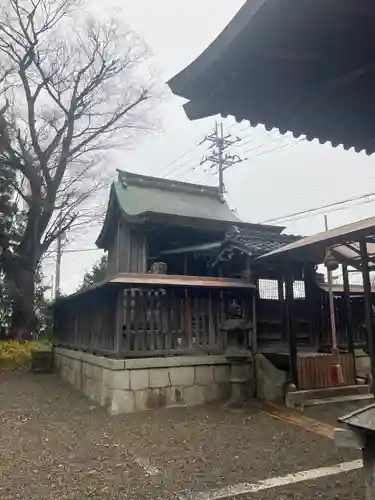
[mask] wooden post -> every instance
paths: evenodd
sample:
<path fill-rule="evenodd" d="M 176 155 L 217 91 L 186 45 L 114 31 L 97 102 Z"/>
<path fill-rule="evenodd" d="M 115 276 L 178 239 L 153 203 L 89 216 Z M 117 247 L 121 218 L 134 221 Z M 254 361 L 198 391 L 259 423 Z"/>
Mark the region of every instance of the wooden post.
<path fill-rule="evenodd" d="M 348 272 L 348 268 L 347 264 L 342 264 L 343 283 L 344 291 L 343 289 L 344 309 L 344 314 L 346 329 L 346 333 L 348 345 L 348 349 L 350 353 L 354 353 L 354 349 L 353 330 L 351 309 L 350 294 L 349 277 Z"/>
<path fill-rule="evenodd" d="M 364 290 L 365 312 L 365 322 L 367 333 L 367 339 L 371 364 L 372 384 L 374 387 L 375 377 L 375 359 L 374 326 L 372 316 L 372 305 L 371 288 L 369 272 L 368 257 L 366 240 L 362 239 L 360 242 L 360 249 L 362 268 L 363 286 Z"/>
<path fill-rule="evenodd" d="M 365 482 L 366 500 L 373 500 L 375 497 L 375 442 L 373 434 L 368 432 L 366 436 L 366 444 L 362 451 L 363 465 Z"/>
<path fill-rule="evenodd" d="M 310 344 L 315 345 L 319 345 L 318 330 L 317 314 L 316 299 L 316 295 L 315 274 L 314 267 L 310 265 L 306 265 L 304 268 L 305 296 L 307 309 L 309 332 L 309 336 Z"/>
<path fill-rule="evenodd" d="M 284 299 L 284 279 L 280 277 L 278 279 L 278 301 L 280 317 L 280 324 L 281 334 L 283 341 L 288 339 L 287 333 L 286 330 L 286 302 Z"/>
<path fill-rule="evenodd" d="M 120 353 L 122 341 L 122 330 L 124 322 L 124 291 L 122 288 L 117 291 L 116 314 L 115 328 L 114 337 L 114 352 L 117 357 Z"/>
<path fill-rule="evenodd" d="M 252 329 L 253 335 L 252 342 L 252 346 L 251 346 L 254 353 L 258 352 L 257 351 L 257 322 L 256 305 L 257 291 L 255 288 L 252 292 L 252 324 L 253 328 Z"/>
<path fill-rule="evenodd" d="M 293 307 L 294 303 L 293 282 L 292 270 L 291 266 L 287 266 L 287 273 L 285 277 L 285 296 L 286 294 L 285 303 L 285 319 L 286 331 L 288 340 L 290 357 L 290 374 L 291 382 L 298 388 L 297 359 L 297 353 L 296 336 Z"/>
<path fill-rule="evenodd" d="M 358 410 L 349 415 L 338 420 L 346 424 L 346 428 L 339 427 L 334 429 L 334 437 L 336 445 L 341 448 L 359 449 L 362 451 L 363 467 L 363 473 L 365 484 L 365 500 L 373 500 L 375 497 L 375 441 L 374 430 L 372 427 L 372 410 L 373 404 L 368 407 Z M 360 415 L 360 423 L 357 422 L 358 426 L 354 425 L 351 421 L 355 420 Z"/>

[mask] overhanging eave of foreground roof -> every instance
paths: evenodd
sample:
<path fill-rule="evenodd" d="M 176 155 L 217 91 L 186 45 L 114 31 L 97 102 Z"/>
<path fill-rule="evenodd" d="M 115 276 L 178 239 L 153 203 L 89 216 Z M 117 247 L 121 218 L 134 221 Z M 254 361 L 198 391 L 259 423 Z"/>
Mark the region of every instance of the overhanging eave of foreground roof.
<path fill-rule="evenodd" d="M 211 45 L 194 61 L 168 82 L 173 92 L 189 101 L 183 106 L 189 119 L 197 119 L 218 114 L 235 117 L 237 121 L 248 120 L 252 126 L 263 125 L 267 130 L 276 129 L 282 134 L 289 131 L 296 137 L 305 136 L 308 141 L 316 139 L 321 143 L 330 143 L 335 147 L 339 145 L 372 154 L 375 150 L 375 101 L 374 97 L 375 79 L 375 3 L 364 0 L 353 2 L 317 0 L 313 1 L 277 0 L 248 0 L 239 12 Z"/>

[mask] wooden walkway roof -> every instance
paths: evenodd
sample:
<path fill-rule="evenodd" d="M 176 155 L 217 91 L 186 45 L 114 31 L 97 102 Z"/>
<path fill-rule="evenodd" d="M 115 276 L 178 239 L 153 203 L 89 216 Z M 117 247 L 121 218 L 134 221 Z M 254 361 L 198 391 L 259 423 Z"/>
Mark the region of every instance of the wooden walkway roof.
<path fill-rule="evenodd" d="M 369 257 L 375 257 L 375 217 L 371 217 L 363 220 L 335 228 L 306 237 L 270 252 L 258 258 L 270 260 L 285 259 L 308 262 L 318 264 L 323 262 L 328 248 L 332 249 L 340 261 L 355 265 L 359 259 L 359 250 L 358 241 L 363 238 L 367 238 L 367 249 Z"/>

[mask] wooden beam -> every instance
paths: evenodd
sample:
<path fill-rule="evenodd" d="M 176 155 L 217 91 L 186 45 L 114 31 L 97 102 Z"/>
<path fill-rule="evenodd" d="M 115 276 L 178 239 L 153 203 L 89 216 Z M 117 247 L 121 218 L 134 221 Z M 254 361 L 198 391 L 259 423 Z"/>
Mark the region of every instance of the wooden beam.
<path fill-rule="evenodd" d="M 349 352 L 354 353 L 353 329 L 351 308 L 350 293 L 349 277 L 348 272 L 348 267 L 346 264 L 342 264 L 343 281 L 343 285 L 344 313 L 346 332 L 348 344 L 348 348 Z"/>
<path fill-rule="evenodd" d="M 342 246 L 345 246 L 352 251 L 357 254 L 360 259 L 361 256 L 361 252 L 360 248 L 357 248 L 352 245 L 353 244 L 347 243 Z M 367 260 L 370 264 L 370 261 L 373 265 L 375 262 L 375 260 L 367 252 Z M 366 244 L 366 252 L 367 250 L 367 237 L 366 240 L 364 240 Z M 359 262 L 355 259 L 350 259 L 353 262 Z M 354 263 L 353 266 L 354 267 L 355 267 Z"/>
<path fill-rule="evenodd" d="M 286 299 L 285 300 L 285 316 L 286 332 L 288 340 L 289 345 L 290 363 L 290 378 L 292 383 L 298 388 L 297 359 L 297 353 L 296 336 L 294 316 L 294 307 L 293 280 L 291 268 L 290 266 L 287 266 L 287 272 L 285 278 Z"/>
<path fill-rule="evenodd" d="M 365 313 L 365 322 L 367 334 L 367 340 L 371 362 L 371 369 L 373 385 L 375 381 L 375 348 L 374 335 L 375 333 L 373 320 L 372 315 L 372 300 L 368 261 L 366 240 L 362 239 L 360 242 L 360 248 L 362 264 L 363 287 L 364 289 Z"/>

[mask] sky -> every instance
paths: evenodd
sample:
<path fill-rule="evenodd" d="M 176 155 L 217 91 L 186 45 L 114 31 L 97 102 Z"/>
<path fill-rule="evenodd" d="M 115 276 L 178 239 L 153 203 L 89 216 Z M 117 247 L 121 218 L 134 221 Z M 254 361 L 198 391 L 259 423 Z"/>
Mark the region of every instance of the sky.
<path fill-rule="evenodd" d="M 251 128 L 248 122 L 237 123 L 231 118 L 224 121 L 224 130 L 241 139 L 230 152 L 238 154 L 245 160 L 225 171 L 226 201 L 244 221 L 263 222 L 375 191 L 375 167 L 373 157 L 325 145 L 295 139 L 289 135 L 281 136 L 275 131 L 267 132 L 261 127 Z M 161 81 L 165 82 L 195 59 L 218 35 L 243 4 L 245 0 L 190 0 L 186 2 L 163 0 L 156 2 L 149 0 L 88 0 L 91 13 L 103 18 L 114 8 L 117 17 L 125 22 L 144 39 L 152 53 L 152 63 Z M 206 135 L 211 133 L 218 117 L 190 122 L 185 115 L 182 107 L 184 100 L 172 95 L 165 83 L 166 96 L 154 110 L 159 124 L 157 130 L 141 137 L 129 148 L 111 152 L 108 166 L 115 180 L 117 169 L 199 183 L 216 184 L 218 179 L 199 162 L 206 152 L 207 144 L 197 145 Z M 94 222 L 82 232 L 69 235 L 62 259 L 61 285 L 63 294 L 74 292 L 86 272 L 103 253 L 98 250 L 94 251 L 96 238 L 100 230 L 100 224 Z M 347 205 L 341 210 L 327 211 L 329 228 L 334 227 L 374 215 L 375 195 Z M 324 217 L 322 212 L 318 215 L 306 217 L 279 224 L 285 226 L 285 233 L 307 235 L 324 230 Z M 45 261 L 44 270 L 47 283 L 52 284 L 55 264 L 53 255 Z M 102 194 L 104 203 L 108 198 L 108 191 Z"/>

